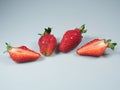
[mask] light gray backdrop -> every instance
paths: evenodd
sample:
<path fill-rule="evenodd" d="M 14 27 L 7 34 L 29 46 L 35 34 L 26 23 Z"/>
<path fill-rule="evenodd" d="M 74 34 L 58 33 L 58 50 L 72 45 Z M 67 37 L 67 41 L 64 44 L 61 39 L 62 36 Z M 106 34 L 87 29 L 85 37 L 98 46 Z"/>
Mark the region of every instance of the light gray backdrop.
<path fill-rule="evenodd" d="M 0 90 L 120 90 L 120 47 L 120 17 L 120 0 L 0 0 Z M 14 46 L 18 46 L 25 45 L 30 48 L 38 52 L 39 52 L 38 44 L 38 40 L 40 36 L 36 35 L 39 33 L 43 33 L 44 29 L 48 27 L 52 27 L 52 32 L 56 37 L 59 43 L 63 35 L 67 30 L 76 28 L 81 26 L 82 24 L 86 24 L 86 28 L 89 29 L 87 33 L 83 35 L 83 39 L 80 45 L 70 52 L 66 54 L 62 53 L 53 53 L 53 55 L 49 57 L 45 57 L 43 56 L 35 62 L 26 63 L 20 64 L 15 63 L 10 59 L 8 54 L 2 54 L 6 49 L 5 42 L 7 42 Z M 75 53 L 76 49 L 94 38 L 99 38 L 112 39 L 113 42 L 117 42 L 118 44 L 115 50 L 113 51 L 109 49 L 106 50 L 106 55 L 97 58 L 80 56 Z"/>

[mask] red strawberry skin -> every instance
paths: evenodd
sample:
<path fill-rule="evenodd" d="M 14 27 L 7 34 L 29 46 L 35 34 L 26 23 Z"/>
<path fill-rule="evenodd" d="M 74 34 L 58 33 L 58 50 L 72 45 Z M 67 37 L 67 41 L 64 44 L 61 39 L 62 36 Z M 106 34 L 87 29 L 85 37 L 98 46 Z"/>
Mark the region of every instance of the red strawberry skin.
<path fill-rule="evenodd" d="M 68 52 L 73 49 L 81 42 L 82 38 L 82 31 L 81 33 L 80 29 L 77 28 L 73 30 L 68 30 L 64 35 L 59 46 L 59 50 L 62 52 Z"/>
<path fill-rule="evenodd" d="M 30 49 L 25 46 L 17 47 L 11 47 L 10 45 L 9 50 L 6 51 L 9 53 L 9 54 L 13 61 L 20 63 L 26 62 L 33 61 L 37 60 L 41 55 L 38 53 Z"/>
<path fill-rule="evenodd" d="M 107 43 L 105 39 L 95 39 L 91 41 L 81 47 L 82 48 L 77 49 L 76 53 L 77 51 L 77 54 L 85 56 L 93 56 L 98 57 L 104 54 L 104 53 L 107 47 L 108 48 L 110 45 L 110 43 Z M 115 47 L 116 44 L 117 43 L 113 43 Z M 112 44 L 111 43 L 111 45 L 112 45 Z"/>
<path fill-rule="evenodd" d="M 38 45 L 39 43 L 40 51 L 41 53 L 46 56 L 50 56 L 53 52 L 55 49 L 57 44 L 57 40 L 56 39 L 53 35 L 49 34 L 47 34 L 43 36 L 39 39 Z"/>
<path fill-rule="evenodd" d="M 57 40 L 55 36 L 49 33 L 51 33 L 51 28 L 48 27 L 48 29 L 45 28 L 45 30 L 44 34 L 40 37 L 38 42 L 39 48 L 41 53 L 46 56 L 50 56 L 54 51 L 56 47 L 57 43 Z"/>

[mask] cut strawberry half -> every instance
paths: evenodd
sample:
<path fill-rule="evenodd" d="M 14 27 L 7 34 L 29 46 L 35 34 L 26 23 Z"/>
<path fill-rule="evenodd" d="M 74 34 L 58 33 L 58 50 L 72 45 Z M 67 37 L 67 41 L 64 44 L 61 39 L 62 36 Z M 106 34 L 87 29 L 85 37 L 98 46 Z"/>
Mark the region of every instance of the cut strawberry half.
<path fill-rule="evenodd" d="M 7 50 L 7 51 L 12 59 L 13 60 L 16 62 L 20 62 L 19 63 L 23 62 L 34 61 L 38 59 L 41 55 L 38 53 L 30 49 L 25 46 L 15 47 L 13 47 L 7 43 L 6 42 L 7 48 L 6 46 Z"/>
<path fill-rule="evenodd" d="M 77 51 L 77 54 L 87 56 L 96 56 L 97 57 L 103 55 L 106 49 L 107 48 L 111 48 L 113 51 L 114 49 L 117 44 L 118 43 L 111 43 L 111 42 L 110 38 L 109 40 L 101 39 L 95 39 L 91 41 L 81 47 L 82 48 L 77 49 L 76 53 Z"/>

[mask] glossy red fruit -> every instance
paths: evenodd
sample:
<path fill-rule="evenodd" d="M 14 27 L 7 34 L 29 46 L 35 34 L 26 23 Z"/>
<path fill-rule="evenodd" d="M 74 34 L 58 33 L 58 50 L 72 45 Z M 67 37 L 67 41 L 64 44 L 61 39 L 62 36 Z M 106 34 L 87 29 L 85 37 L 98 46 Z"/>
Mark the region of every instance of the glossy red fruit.
<path fill-rule="evenodd" d="M 68 52 L 75 48 L 81 41 L 82 39 L 82 33 L 84 33 L 88 30 L 85 30 L 85 24 L 83 25 L 79 28 L 75 28 L 74 30 L 69 30 L 64 33 L 66 34 L 64 34 L 59 46 L 59 51 L 64 52 Z"/>
<path fill-rule="evenodd" d="M 41 53 L 46 56 L 50 56 L 54 51 L 56 47 L 57 43 L 56 37 L 54 35 L 50 34 L 51 32 L 51 28 L 50 27 L 46 28 L 45 27 L 45 31 L 44 34 L 39 34 L 42 35 L 39 39 L 38 43 L 39 47 Z"/>
<path fill-rule="evenodd" d="M 41 55 L 38 53 L 30 49 L 25 46 L 15 47 L 13 47 L 7 43 L 6 42 L 7 48 L 6 46 L 7 50 L 7 51 L 12 59 L 13 60 L 16 62 L 20 63 L 25 62 L 34 61 L 38 59 Z"/>
<path fill-rule="evenodd" d="M 110 49 L 114 50 L 114 47 L 118 44 L 116 43 L 111 43 L 111 42 L 110 38 L 109 40 L 101 39 L 95 39 L 91 41 L 81 47 L 82 48 L 77 49 L 76 53 L 77 51 L 77 54 L 85 56 L 93 56 L 97 57 L 103 55 L 107 47 L 108 48 L 112 48 Z"/>

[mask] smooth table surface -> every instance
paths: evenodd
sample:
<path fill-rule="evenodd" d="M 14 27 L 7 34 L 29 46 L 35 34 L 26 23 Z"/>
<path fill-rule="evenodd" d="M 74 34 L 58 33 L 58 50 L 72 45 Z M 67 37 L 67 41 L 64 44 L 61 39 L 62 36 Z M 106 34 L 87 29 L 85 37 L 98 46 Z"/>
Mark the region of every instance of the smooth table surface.
<path fill-rule="evenodd" d="M 120 0 L 0 0 L 0 90 L 120 90 L 120 7 Z M 36 50 L 34 51 L 39 52 L 38 41 L 40 37 L 37 33 L 43 33 L 44 29 L 48 27 L 52 27 L 52 34 L 57 38 L 57 42 L 59 43 L 64 33 L 68 30 L 73 29 L 82 25 L 82 24 L 86 24 L 87 32 L 86 34 L 83 34 L 83 40 L 75 49 L 68 53 L 59 53 L 55 51 L 50 57 L 43 56 L 34 62 L 24 63 L 19 64 L 12 61 L 7 53 L 3 54 L 6 49 L 5 42 L 7 42 L 14 46 L 18 46 L 25 45 L 31 49 Z M 94 57 L 80 56 L 76 54 L 76 49 L 80 47 L 89 41 L 95 38 L 106 39 L 112 39 L 113 42 L 117 42 L 117 45 L 114 51 L 107 49 L 104 56 L 99 57 Z"/>

